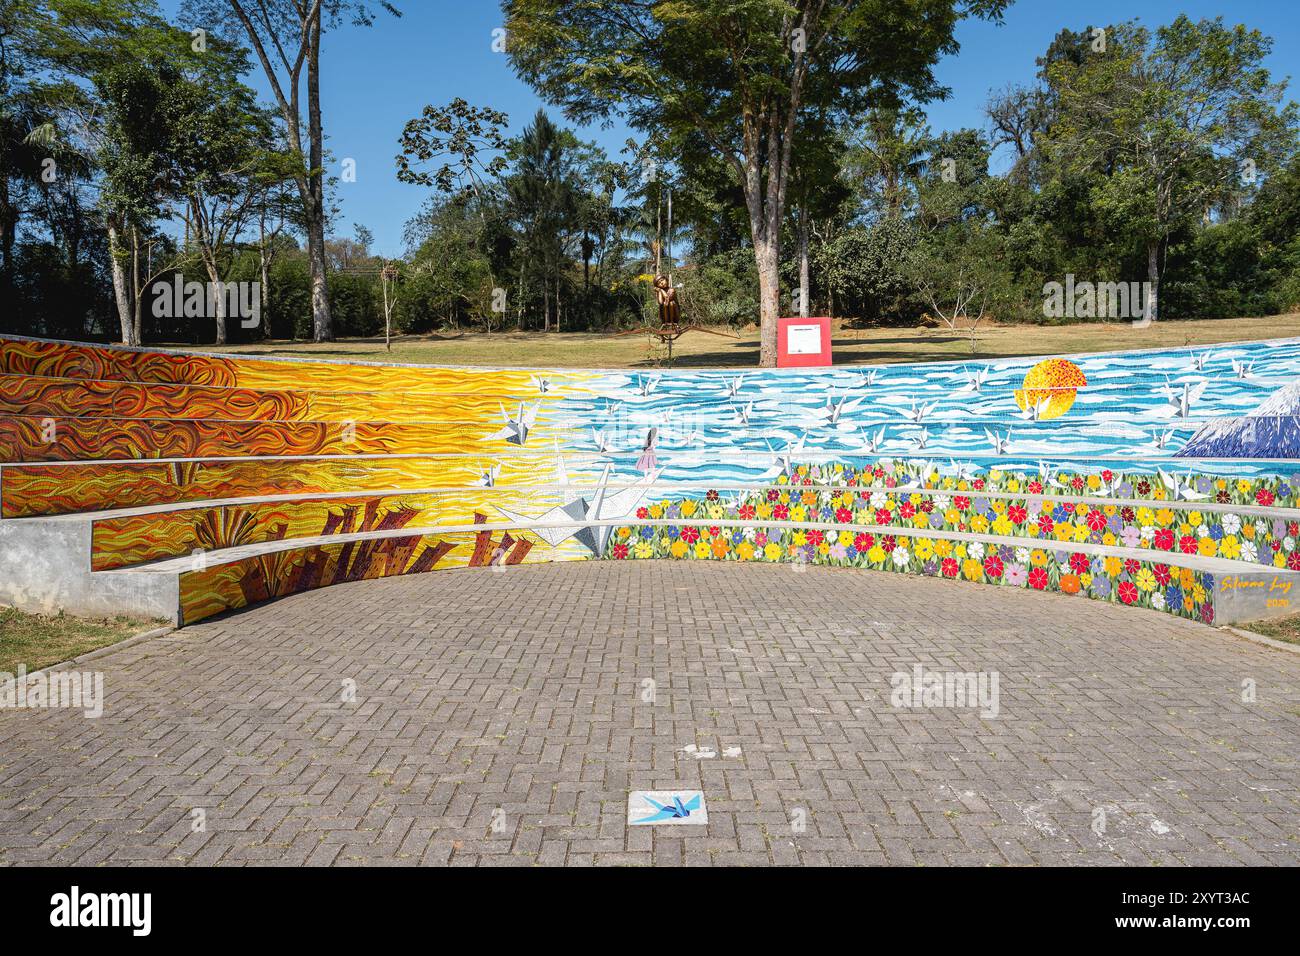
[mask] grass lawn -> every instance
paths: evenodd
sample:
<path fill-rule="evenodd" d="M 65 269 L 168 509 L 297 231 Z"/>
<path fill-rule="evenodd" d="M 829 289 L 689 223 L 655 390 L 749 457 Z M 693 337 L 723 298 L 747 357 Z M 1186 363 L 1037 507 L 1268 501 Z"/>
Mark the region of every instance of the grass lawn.
<path fill-rule="evenodd" d="M 1300 644 L 1300 615 L 1290 617 L 1250 623 L 1239 625 L 1242 629 L 1278 640 L 1294 644 Z"/>
<path fill-rule="evenodd" d="M 1140 330 L 1125 322 L 1048 326 L 991 325 L 976 331 L 974 352 L 970 335 L 920 327 L 852 328 L 837 322 L 832 339 L 836 364 L 939 361 L 1148 348 L 1189 347 L 1225 342 L 1300 336 L 1300 312 L 1286 315 L 1239 319 L 1161 322 Z M 222 351 L 239 354 L 425 364 L 589 368 L 648 367 L 660 362 L 660 346 L 649 347 L 646 336 L 585 333 L 500 332 L 491 335 L 468 333 L 396 337 L 391 352 L 386 352 L 382 338 L 350 339 L 321 344 L 280 341 L 224 347 Z M 677 341 L 674 351 L 675 367 L 753 367 L 758 361 L 758 331 L 750 328 L 734 339 L 700 332 L 689 332 Z"/>
<path fill-rule="evenodd" d="M 8 607 L 0 607 L 0 672 L 14 674 L 19 664 L 24 664 L 28 672 L 66 661 L 93 650 L 113 644 L 157 626 L 162 622 L 122 617 L 107 619 L 83 619 L 62 614 L 47 616 L 24 613 Z"/>

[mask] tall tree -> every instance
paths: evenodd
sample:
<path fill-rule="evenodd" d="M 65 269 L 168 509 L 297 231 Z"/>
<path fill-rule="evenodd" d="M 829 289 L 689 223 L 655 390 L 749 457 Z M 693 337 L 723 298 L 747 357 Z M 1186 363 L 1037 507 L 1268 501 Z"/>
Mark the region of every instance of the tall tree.
<path fill-rule="evenodd" d="M 1158 319 L 1161 252 L 1176 229 L 1209 214 L 1239 182 L 1247 169 L 1257 176 L 1286 158 L 1295 139 L 1296 105 L 1283 102 L 1285 83 L 1275 83 L 1263 63 L 1273 44 L 1258 31 L 1224 25 L 1222 18 L 1194 21 L 1184 15 L 1153 33 L 1130 22 L 1106 29 L 1103 43 L 1081 58 L 1062 57 L 1048 67 L 1049 80 L 1058 94 L 1057 111 L 1048 135 L 1049 151 L 1071 170 L 1102 175 L 1095 181 L 1094 200 L 1137 233 L 1145 251 L 1148 285 L 1143 317 L 1148 322 Z"/>
<path fill-rule="evenodd" d="M 478 216 L 480 225 L 479 237 L 490 268 L 490 296 L 497 297 L 495 276 L 504 268 L 510 245 L 497 210 L 496 181 L 508 163 L 504 155 L 507 146 L 504 131 L 509 121 L 506 114 L 488 107 L 477 107 L 458 97 L 445 106 L 426 105 L 419 116 L 406 122 L 400 138 L 402 152 L 395 157 L 398 181 L 428 187 L 464 206 L 472 205 Z M 491 332 L 491 311 L 485 315 L 486 331 Z"/>
<path fill-rule="evenodd" d="M 1036 135 L 1043 130 L 1047 116 L 1042 88 L 1031 85 L 1009 84 L 1004 90 L 990 96 L 985 109 L 991 135 L 991 145 L 995 148 L 1005 145 L 1011 146 L 1015 155 L 1010 177 L 1015 183 L 1025 183 L 1028 178 L 1029 159 Z"/>
<path fill-rule="evenodd" d="M 541 287 L 543 310 L 543 327 L 549 331 L 553 312 L 557 331 L 560 326 L 567 238 L 576 226 L 579 190 L 575 181 L 574 163 L 577 141 L 571 132 L 561 130 L 540 110 L 519 138 L 509 144 L 508 157 L 513 163 L 513 172 L 505 180 L 508 215 L 521 231 L 523 255 L 519 257 L 521 284 L 529 279 Z"/>
<path fill-rule="evenodd" d="M 842 162 L 846 173 L 857 185 L 867 187 L 865 199 L 875 218 L 898 219 L 903 215 L 909 194 L 909 185 L 923 166 L 926 144 L 926 132 L 923 113 L 917 108 L 878 107 L 867 111 L 852 127 Z"/>
<path fill-rule="evenodd" d="M 13 257 L 20 214 L 17 191 L 24 185 L 30 186 L 39 180 L 40 157 L 29 137 L 42 120 L 29 96 L 32 80 L 28 74 L 35 66 L 28 41 L 34 31 L 37 12 L 33 0 L 15 0 L 0 7 L 0 295 L 7 295 L 12 279 Z"/>
<path fill-rule="evenodd" d="M 487 326 L 491 319 L 492 271 L 482 241 L 482 219 L 465 203 L 440 194 L 425 202 L 420 212 L 407 223 L 404 235 L 409 265 L 407 276 L 408 292 L 398 307 L 399 314 L 404 314 L 408 328 L 443 324 L 458 330 L 461 318 L 482 319 Z"/>
<path fill-rule="evenodd" d="M 320 95 L 321 42 L 323 31 L 348 20 L 355 25 L 369 26 L 374 22 L 376 6 L 396 16 L 402 15 L 394 4 L 381 0 L 375 5 L 362 0 L 186 0 L 186 15 L 200 28 L 207 24 L 232 24 L 243 32 L 263 69 L 284 123 L 291 151 L 303 158 L 294 176 L 303 209 L 302 222 L 306 234 L 312 286 L 313 335 L 315 342 L 333 340 L 334 332 L 329 300 L 325 242 L 328 214 L 325 191 L 323 122 Z M 302 148 L 302 109 L 305 81 L 307 149 Z"/>
<path fill-rule="evenodd" d="M 107 231 L 111 273 L 124 342 L 132 342 L 133 330 L 126 292 L 125 251 L 120 221 L 107 214 L 96 224 L 93 182 L 103 146 L 102 104 L 96 99 L 93 78 L 114 64 L 155 56 L 174 56 L 183 48 L 178 35 L 159 17 L 153 0 L 16 0 L 0 9 L 0 160 L 4 184 L 0 189 L 0 248 L 4 248 L 6 277 L 11 279 L 9 262 L 23 213 L 40 211 L 52 238 L 64 250 L 69 268 L 75 272 L 92 228 Z M 32 199 L 25 211 L 14 195 L 15 184 Z"/>
<path fill-rule="evenodd" d="M 139 279 L 140 232 L 148 230 L 153 219 L 169 216 L 168 204 L 177 204 L 189 244 L 212 284 L 223 282 L 236 239 L 250 223 L 267 184 L 287 177 L 289 164 L 272 150 L 272 117 L 256 105 L 254 92 L 239 82 L 245 62 L 242 49 L 221 43 L 185 60 L 137 61 L 114 66 L 96 80 L 106 114 L 103 203 L 112 215 L 120 215 L 130 231 L 134 274 Z M 225 297 L 213 296 L 217 345 L 226 343 Z M 136 282 L 134 324 L 137 336 L 140 328 L 140 287 Z"/>
<path fill-rule="evenodd" d="M 574 3 L 563 0 L 504 0 L 508 52 L 517 73 L 575 120 L 607 119 L 615 111 L 623 112 L 637 129 L 693 127 L 726 160 L 743 189 L 760 286 L 761 316 L 760 365 L 775 366 L 782 226 L 800 116 L 834 108 L 849 111 L 904 92 L 920 102 L 942 94 L 932 71 L 941 54 L 956 52 L 955 27 L 967 15 L 999 19 L 1009 0 L 681 0 L 669 3 L 622 0 Z"/>
<path fill-rule="evenodd" d="M 594 283 L 599 286 L 601 269 L 610 245 L 628 216 L 628 211 L 616 203 L 616 195 L 626 192 L 630 184 L 630 172 L 626 165 L 611 160 L 602 148 L 593 143 L 578 142 L 572 151 L 571 164 L 575 190 L 574 199 L 575 204 L 573 228 L 578 237 L 578 251 L 583 263 L 583 296 L 587 296 L 593 284 L 593 263 L 595 267 Z M 590 304 L 584 300 L 584 308 Z"/>
<path fill-rule="evenodd" d="M 834 219 L 850 193 L 840 174 L 840 152 L 842 148 L 842 131 L 825 115 L 809 118 L 798 130 L 800 146 L 791 170 L 789 190 L 794 213 L 792 217 L 795 240 L 795 260 L 798 276 L 798 293 L 795 298 L 796 312 L 803 317 L 809 316 L 812 304 L 813 282 L 810 243 L 816 222 Z"/>

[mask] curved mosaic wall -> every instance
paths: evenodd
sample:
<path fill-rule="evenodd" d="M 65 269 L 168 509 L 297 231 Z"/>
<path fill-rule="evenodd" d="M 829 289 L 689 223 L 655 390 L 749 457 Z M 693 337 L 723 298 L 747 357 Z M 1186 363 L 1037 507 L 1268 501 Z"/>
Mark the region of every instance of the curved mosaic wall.
<path fill-rule="evenodd" d="M 237 358 L 0 339 L 0 529 L 84 527 L 84 587 L 157 587 L 184 622 L 291 592 L 346 581 L 457 566 L 598 558 L 817 562 L 1064 592 L 1216 621 L 1215 609 L 1274 582 L 1229 584 L 1235 577 L 1276 575 L 1271 601 L 1300 569 L 1300 340 L 1067 357 L 800 370 L 614 371 L 459 369 Z M 0 598 L 31 600 L 31 582 L 5 589 L 4 575 L 21 576 L 15 557 L 0 566 Z"/>

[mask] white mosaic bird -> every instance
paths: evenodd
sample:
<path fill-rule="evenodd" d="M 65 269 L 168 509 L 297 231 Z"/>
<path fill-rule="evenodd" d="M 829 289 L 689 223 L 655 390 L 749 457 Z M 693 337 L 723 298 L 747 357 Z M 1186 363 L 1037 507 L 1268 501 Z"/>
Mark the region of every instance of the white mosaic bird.
<path fill-rule="evenodd" d="M 1172 414 L 1178 417 L 1185 418 L 1189 417 L 1192 407 L 1203 395 L 1209 383 L 1207 379 L 1194 383 L 1183 383 L 1181 390 L 1172 384 L 1166 376 L 1166 384 L 1160 388 L 1172 410 Z"/>
<path fill-rule="evenodd" d="M 1030 421 L 1040 421 L 1050 408 L 1053 396 L 1049 395 L 1047 397 L 1031 404 L 1019 412 L 1019 416 L 1024 419 Z"/>
<path fill-rule="evenodd" d="M 1169 429 L 1153 435 L 1153 445 L 1156 450 L 1164 450 L 1168 448 L 1170 444 L 1177 434 L 1176 429 Z"/>
<path fill-rule="evenodd" d="M 933 412 L 938 407 L 938 401 L 927 405 L 922 402 L 918 405 L 917 401 L 913 401 L 910 409 L 905 413 L 908 419 L 913 422 L 918 424 L 924 422 Z"/>
<path fill-rule="evenodd" d="M 983 386 L 987 379 L 989 372 L 987 367 L 977 369 L 973 374 L 967 369 L 963 369 L 964 375 L 964 384 L 956 390 L 958 393 L 969 392 L 977 394 L 981 392 Z"/>
<path fill-rule="evenodd" d="M 1059 480 L 1057 476 L 1059 470 L 1045 462 L 1041 461 L 1038 464 L 1038 473 L 1042 483 L 1046 487 L 1050 487 L 1063 488 L 1067 487 L 1065 483 Z"/>
<path fill-rule="evenodd" d="M 838 425 L 844 412 L 853 412 L 866 401 L 865 396 L 850 400 L 847 396 L 842 396 L 837 403 L 828 395 L 824 406 L 813 413 L 830 425 Z"/>
<path fill-rule="evenodd" d="M 868 435 L 865 436 L 864 449 L 868 454 L 877 454 L 883 446 L 887 429 L 883 425 L 878 432 L 874 436 Z"/>
<path fill-rule="evenodd" d="M 782 452 L 777 452 L 770 440 L 765 440 L 772 455 L 771 466 L 763 477 L 768 477 L 778 474 L 791 475 L 794 470 L 794 459 L 802 454 L 808 436 L 806 432 L 794 445 L 787 445 Z"/>
<path fill-rule="evenodd" d="M 1173 500 L 1185 500 L 1192 501 L 1208 498 L 1209 494 L 1196 491 L 1192 486 L 1190 481 L 1185 484 L 1176 476 L 1157 468 L 1157 473 L 1162 482 L 1170 492 Z"/>
<path fill-rule="evenodd" d="M 512 417 L 505 410 L 504 406 L 499 403 L 502 419 L 505 423 L 504 427 L 486 437 L 486 440 L 504 439 L 508 442 L 522 446 L 526 443 L 529 434 L 535 424 L 538 411 L 538 406 L 527 407 L 521 402 L 516 416 Z"/>
<path fill-rule="evenodd" d="M 1011 440 L 1011 433 L 1009 429 L 1005 436 L 1001 436 L 987 428 L 983 428 L 986 437 L 993 449 L 995 455 L 1001 456 L 1008 453 Z"/>

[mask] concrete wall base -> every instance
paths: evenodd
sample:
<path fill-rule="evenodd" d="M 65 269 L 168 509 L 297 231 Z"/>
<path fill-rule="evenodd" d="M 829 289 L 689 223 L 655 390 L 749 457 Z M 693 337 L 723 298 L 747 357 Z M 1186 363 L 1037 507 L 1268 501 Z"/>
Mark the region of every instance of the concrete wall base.
<path fill-rule="evenodd" d="M 1285 617 L 1300 613 L 1300 572 L 1245 566 L 1242 572 L 1222 575 L 1216 580 L 1215 587 L 1214 605 L 1216 623 L 1223 624 L 1239 623 Z"/>
<path fill-rule="evenodd" d="M 103 616 L 126 615 L 167 621 L 175 626 L 179 613 L 179 586 L 176 574 L 90 572 L 91 521 L 70 516 L 54 518 L 15 519 L 0 521 L 0 602 L 31 613 L 52 614 L 61 610 L 79 616 Z"/>

